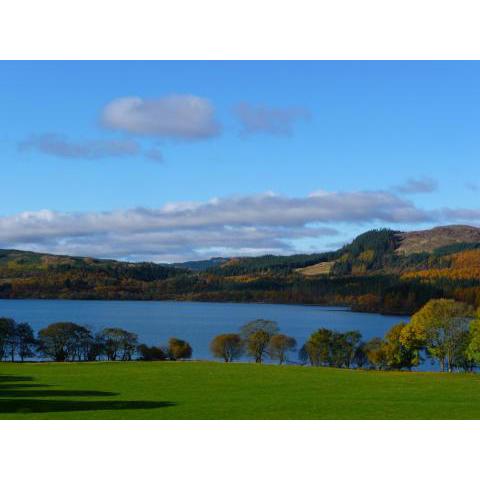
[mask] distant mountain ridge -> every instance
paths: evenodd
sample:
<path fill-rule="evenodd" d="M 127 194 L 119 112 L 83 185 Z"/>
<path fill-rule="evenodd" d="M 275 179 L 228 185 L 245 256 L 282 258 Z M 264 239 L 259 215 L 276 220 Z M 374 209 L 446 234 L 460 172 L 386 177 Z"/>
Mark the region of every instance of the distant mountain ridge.
<path fill-rule="evenodd" d="M 164 264 L 168 266 L 172 266 L 180 268 L 184 268 L 193 271 L 204 271 L 212 267 L 220 265 L 228 261 L 230 259 L 226 257 L 213 257 L 209 259 L 193 261 L 179 262 L 171 264 Z"/>

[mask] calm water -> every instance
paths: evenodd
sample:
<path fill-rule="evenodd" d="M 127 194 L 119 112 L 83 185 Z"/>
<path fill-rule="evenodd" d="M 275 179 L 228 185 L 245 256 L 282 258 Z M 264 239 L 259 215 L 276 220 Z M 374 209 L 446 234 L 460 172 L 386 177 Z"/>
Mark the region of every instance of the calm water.
<path fill-rule="evenodd" d="M 211 355 L 208 348 L 210 340 L 217 334 L 238 331 L 239 327 L 248 321 L 260 318 L 277 321 L 282 332 L 294 337 L 301 346 L 312 332 L 322 326 L 340 331 L 359 330 L 366 341 L 375 336 L 383 336 L 392 325 L 409 318 L 352 312 L 343 308 L 294 305 L 218 303 L 134 301 L 87 301 L 65 300 L 0 300 L 0 316 L 12 317 L 17 321 L 28 321 L 36 331 L 53 322 L 68 321 L 91 327 L 95 331 L 114 326 L 138 333 L 140 341 L 149 344 L 165 344 L 170 336 L 175 336 L 189 341 L 193 348 L 193 357 L 197 359 L 210 359 Z M 291 359 L 296 361 L 296 355 L 292 354 Z"/>

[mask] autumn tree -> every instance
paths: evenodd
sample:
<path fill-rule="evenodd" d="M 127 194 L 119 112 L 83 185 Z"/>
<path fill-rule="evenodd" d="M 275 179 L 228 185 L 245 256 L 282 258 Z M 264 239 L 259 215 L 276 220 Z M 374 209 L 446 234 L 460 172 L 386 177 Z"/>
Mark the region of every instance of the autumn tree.
<path fill-rule="evenodd" d="M 263 331 L 258 331 L 253 333 L 247 338 L 246 343 L 246 350 L 248 355 L 254 358 L 256 363 L 262 363 L 263 359 L 267 352 L 267 348 L 270 341 L 271 337 L 267 332 Z"/>
<path fill-rule="evenodd" d="M 356 352 L 361 340 L 362 336 L 359 331 L 349 331 L 342 333 L 333 331 L 331 336 L 330 343 L 330 359 L 329 364 L 334 366 L 350 368 L 350 367 L 354 361 Z"/>
<path fill-rule="evenodd" d="M 312 366 L 328 365 L 330 361 L 330 348 L 332 333 L 331 329 L 321 328 L 312 334 L 299 352 L 300 359 L 303 361 L 308 360 Z"/>
<path fill-rule="evenodd" d="M 383 343 L 384 354 L 387 367 L 391 369 L 401 369 L 406 368 L 410 370 L 413 367 L 418 365 L 421 360 L 420 350 L 422 345 L 409 340 L 402 342 L 402 334 L 407 324 L 405 322 L 401 322 L 393 326 L 392 326 L 385 336 L 385 340 Z"/>
<path fill-rule="evenodd" d="M 192 348 L 189 343 L 183 340 L 173 337 L 169 339 L 168 347 L 169 357 L 172 360 L 186 359 L 191 358 L 193 352 Z"/>
<path fill-rule="evenodd" d="M 267 348 L 271 339 L 278 331 L 278 326 L 276 322 L 262 319 L 258 319 L 247 323 L 240 329 L 241 336 L 245 343 L 246 351 L 249 356 L 253 357 L 256 363 L 261 363 L 267 353 Z"/>
<path fill-rule="evenodd" d="M 244 351 L 244 344 L 242 339 L 240 335 L 233 333 L 228 333 L 226 334 L 222 334 L 215 337 L 210 344 L 210 349 L 213 355 L 218 358 L 223 358 L 225 362 L 232 362 L 236 358 L 241 357 Z"/>
<path fill-rule="evenodd" d="M 274 360 L 278 360 L 278 364 L 284 364 L 287 360 L 287 356 L 289 351 L 294 351 L 297 343 L 295 338 L 282 334 L 274 334 L 270 339 L 268 346 L 268 353 L 270 357 Z"/>
<path fill-rule="evenodd" d="M 466 350 L 466 356 L 468 359 L 476 364 L 480 364 L 480 308 L 477 312 L 476 319 L 472 320 L 469 326 L 469 343 Z"/>
<path fill-rule="evenodd" d="M 466 304 L 449 299 L 435 299 L 430 301 L 416 313 L 412 317 L 411 321 L 403 328 L 400 338 L 403 343 L 408 346 L 412 341 L 425 346 L 428 354 L 439 361 L 442 371 L 452 371 L 459 361 L 466 353 L 461 349 L 465 347 L 465 340 L 473 314 L 472 308 Z"/>
<path fill-rule="evenodd" d="M 387 365 L 387 360 L 384 341 L 380 337 L 375 337 L 370 340 L 366 342 L 364 348 L 369 364 L 375 368 L 380 370 L 384 369 Z"/>

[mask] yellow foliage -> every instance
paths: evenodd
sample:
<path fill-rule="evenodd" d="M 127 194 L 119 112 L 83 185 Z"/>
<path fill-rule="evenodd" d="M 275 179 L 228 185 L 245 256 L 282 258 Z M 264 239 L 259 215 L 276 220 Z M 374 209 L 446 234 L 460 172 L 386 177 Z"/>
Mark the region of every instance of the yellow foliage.
<path fill-rule="evenodd" d="M 366 264 L 352 265 L 352 274 L 356 275 L 359 274 L 363 274 L 367 272 L 367 266 Z"/>
<path fill-rule="evenodd" d="M 371 262 L 374 258 L 375 253 L 374 250 L 370 249 L 371 250 L 366 250 L 359 255 L 359 260 L 366 262 Z"/>
<path fill-rule="evenodd" d="M 225 279 L 231 281 L 239 283 L 248 283 L 256 280 L 260 277 L 259 276 L 244 274 L 240 274 L 242 275 L 238 275 L 226 276 Z"/>

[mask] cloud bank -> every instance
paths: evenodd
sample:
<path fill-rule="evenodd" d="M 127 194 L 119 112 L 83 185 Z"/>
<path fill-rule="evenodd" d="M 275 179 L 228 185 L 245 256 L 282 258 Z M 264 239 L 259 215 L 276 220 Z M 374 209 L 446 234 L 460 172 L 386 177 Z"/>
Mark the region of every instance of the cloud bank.
<path fill-rule="evenodd" d="M 215 119 L 213 105 L 207 99 L 191 95 L 172 95 L 154 99 L 143 99 L 139 97 L 124 97 L 115 99 L 105 106 L 102 113 L 102 122 L 105 127 L 129 133 L 174 139 L 191 140 L 196 140 L 214 137 L 220 133 L 220 126 Z"/>
<path fill-rule="evenodd" d="M 298 108 L 276 108 L 263 105 L 252 105 L 248 103 L 241 103 L 234 108 L 234 113 L 241 125 L 241 132 L 243 135 L 264 134 L 268 134 L 280 136 L 287 136 L 292 134 L 294 125 L 300 120 L 306 120 L 310 118 L 310 114 L 306 109 Z"/>
<path fill-rule="evenodd" d="M 169 203 L 158 209 L 139 208 L 104 212 L 69 213 L 46 210 L 20 213 L 16 215 L 0 217 L 0 245 L 4 248 L 16 248 L 76 255 L 168 261 L 218 255 L 238 255 L 268 253 L 290 253 L 294 251 L 293 242 L 302 239 L 316 239 L 338 235 L 332 223 L 364 224 L 377 221 L 385 223 L 417 223 L 433 221 L 436 215 L 418 208 L 411 202 L 388 192 L 373 192 L 315 192 L 306 197 L 289 197 L 268 193 L 252 196 L 215 198 L 205 202 L 191 202 Z"/>

